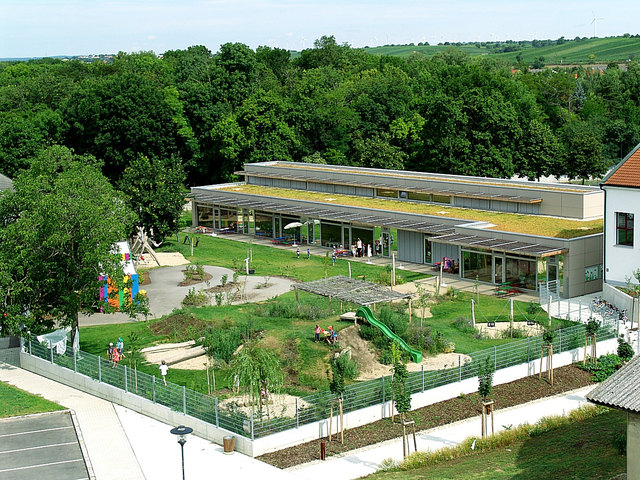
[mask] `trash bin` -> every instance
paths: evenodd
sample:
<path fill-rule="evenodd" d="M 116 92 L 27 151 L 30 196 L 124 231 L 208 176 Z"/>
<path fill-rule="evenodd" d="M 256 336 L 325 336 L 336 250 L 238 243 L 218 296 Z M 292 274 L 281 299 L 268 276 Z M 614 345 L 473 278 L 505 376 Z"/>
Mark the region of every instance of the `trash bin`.
<path fill-rule="evenodd" d="M 227 454 L 232 454 L 234 451 L 235 441 L 235 437 L 233 436 L 224 436 L 223 439 L 223 443 L 224 453 Z"/>

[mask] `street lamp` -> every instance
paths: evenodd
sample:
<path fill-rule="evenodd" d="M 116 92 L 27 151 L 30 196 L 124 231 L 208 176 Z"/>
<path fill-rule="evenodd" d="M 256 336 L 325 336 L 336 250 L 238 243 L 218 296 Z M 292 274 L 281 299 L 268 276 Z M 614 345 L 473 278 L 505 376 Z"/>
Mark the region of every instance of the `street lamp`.
<path fill-rule="evenodd" d="M 184 426 L 185 425 L 181 425 L 171 429 L 170 433 L 175 435 L 179 437 L 178 442 L 181 446 L 182 466 L 182 476 L 183 480 L 185 480 L 184 463 L 184 445 L 186 442 L 186 435 L 187 435 L 193 432 L 192 428 Z"/>

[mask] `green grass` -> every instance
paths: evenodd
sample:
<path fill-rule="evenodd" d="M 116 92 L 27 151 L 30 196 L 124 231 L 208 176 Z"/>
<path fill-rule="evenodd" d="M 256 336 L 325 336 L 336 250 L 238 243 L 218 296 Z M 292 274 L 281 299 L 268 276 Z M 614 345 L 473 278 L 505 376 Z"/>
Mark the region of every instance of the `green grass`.
<path fill-rule="evenodd" d="M 422 46 L 401 45 L 366 48 L 365 52 L 376 55 L 407 56 L 418 53 L 428 57 L 440 53 L 444 52 L 448 49 L 455 48 L 472 56 L 486 55 L 505 59 L 512 62 L 516 62 L 516 56 L 520 53 L 525 62 L 532 62 L 535 58 L 543 56 L 546 64 L 585 64 L 594 62 L 598 63 L 623 62 L 637 58 L 640 50 L 640 38 L 627 38 L 620 36 L 605 38 L 594 38 L 577 41 L 568 39 L 564 44 L 538 48 L 534 48 L 529 45 L 516 52 L 500 53 L 493 53 L 484 47 L 479 48 L 475 45 L 463 45 L 456 47 L 442 45 Z M 590 55 L 594 55 L 594 59 L 590 59 Z"/>
<path fill-rule="evenodd" d="M 381 472 L 365 477 L 372 480 L 387 479 L 399 480 L 420 478 L 439 479 L 491 480 L 514 479 L 528 480 L 565 479 L 585 480 L 608 479 L 626 470 L 626 456 L 619 453 L 614 441 L 624 434 L 626 426 L 626 413 L 612 410 L 582 419 L 575 418 L 581 415 L 580 410 L 569 419 L 563 417 L 544 420 L 533 427 L 525 427 L 490 438 L 485 444 L 478 442 L 476 450 L 471 452 L 469 439 L 461 447 L 433 453 L 426 462 L 430 466 L 421 466 L 404 471 Z M 426 455 L 405 461 L 405 466 L 425 464 Z"/>
<path fill-rule="evenodd" d="M 328 276 L 342 275 L 348 276 L 348 262 L 341 257 L 333 267 L 330 256 L 313 256 L 307 260 L 305 252 L 297 260 L 295 249 L 283 250 L 264 245 L 252 244 L 224 238 L 196 234 L 195 237 L 200 239 L 198 247 L 194 247 L 194 257 L 190 256 L 190 246 L 185 244 L 176 242 L 175 239 L 165 241 L 159 251 L 177 251 L 181 253 L 189 260 L 194 263 L 220 266 L 242 271 L 244 267 L 244 260 L 249 254 L 251 247 L 253 259 L 251 266 L 255 271 L 255 275 L 268 276 L 284 276 L 304 281 L 316 280 L 324 277 L 326 263 L 326 272 Z M 353 261 L 351 267 L 353 277 L 364 276 L 366 280 L 375 281 L 385 269 L 384 267 Z M 428 277 L 424 274 L 405 270 L 396 270 L 396 276 L 403 281 L 408 282 Z"/>
<path fill-rule="evenodd" d="M 455 352 L 460 353 L 472 353 L 482 349 L 514 341 L 510 338 L 488 339 L 477 339 L 467 333 L 462 332 L 454 326 L 455 320 L 459 317 L 471 318 L 471 310 L 470 299 L 476 297 L 470 293 L 464 292 L 458 292 L 456 301 L 444 301 L 435 305 L 431 308 L 432 318 L 426 318 L 424 322 L 434 329 L 441 332 L 447 340 L 455 343 Z M 502 322 L 509 322 L 509 299 L 502 299 L 484 295 L 480 295 L 480 299 L 475 308 L 477 324 L 489 321 Z M 546 322 L 546 314 L 543 310 L 537 315 L 526 315 L 528 303 L 514 300 L 514 321 L 527 321 L 528 319 Z M 554 319 L 551 327 L 562 327 L 573 325 L 575 323 Z M 421 314 L 420 309 L 415 309 L 416 320 Z"/>
<path fill-rule="evenodd" d="M 0 397 L 3 401 L 0 401 L 0 418 L 4 418 L 25 415 L 64 410 L 66 408 L 36 395 L 32 394 L 8 384 L 0 382 Z"/>

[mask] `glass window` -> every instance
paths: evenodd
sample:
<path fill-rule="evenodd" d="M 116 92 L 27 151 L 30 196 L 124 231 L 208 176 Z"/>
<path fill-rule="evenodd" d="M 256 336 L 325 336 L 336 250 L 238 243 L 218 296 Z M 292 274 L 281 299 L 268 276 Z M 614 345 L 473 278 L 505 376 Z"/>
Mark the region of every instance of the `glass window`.
<path fill-rule="evenodd" d="M 491 263 L 492 255 L 476 252 L 462 251 L 463 263 L 463 277 L 466 278 L 475 280 L 476 278 L 480 281 L 490 283 L 492 282 L 492 261 Z"/>
<path fill-rule="evenodd" d="M 432 201 L 436 203 L 442 203 L 449 204 L 450 202 L 450 196 L 441 195 L 433 194 L 432 197 Z"/>
<path fill-rule="evenodd" d="M 633 246 L 634 214 L 630 213 L 626 213 L 616 212 L 616 244 L 618 245 Z"/>
<path fill-rule="evenodd" d="M 411 200 L 430 202 L 431 202 L 432 198 L 431 199 L 431 194 L 425 193 L 412 192 L 408 192 L 408 199 Z"/>
<path fill-rule="evenodd" d="M 508 257 L 506 259 L 505 279 L 513 285 L 532 290 L 536 290 L 536 283 L 537 263 L 535 259 L 514 258 Z"/>
<path fill-rule="evenodd" d="M 213 228 L 213 208 L 200 205 L 196 205 L 196 209 L 197 207 L 198 226 Z"/>
<path fill-rule="evenodd" d="M 398 198 L 398 191 L 394 190 L 386 189 L 376 189 L 376 195 L 381 197 L 394 198 Z"/>
<path fill-rule="evenodd" d="M 268 214 L 264 212 L 255 212 L 255 234 L 261 236 L 269 237 L 273 237 L 273 218 L 272 214 Z"/>
<path fill-rule="evenodd" d="M 321 246 L 331 246 L 338 245 L 342 244 L 342 229 L 341 225 L 337 224 L 331 224 L 323 222 L 321 224 Z"/>

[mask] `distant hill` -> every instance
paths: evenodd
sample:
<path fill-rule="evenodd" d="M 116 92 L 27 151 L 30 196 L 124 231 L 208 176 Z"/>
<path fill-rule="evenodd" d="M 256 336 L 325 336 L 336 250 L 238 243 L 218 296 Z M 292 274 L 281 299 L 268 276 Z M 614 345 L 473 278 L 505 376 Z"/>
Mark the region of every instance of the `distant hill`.
<path fill-rule="evenodd" d="M 519 58 L 525 62 L 532 63 L 539 57 L 544 57 L 544 64 L 577 64 L 623 62 L 640 58 L 640 36 L 620 36 L 604 38 L 577 38 L 573 40 L 548 40 L 493 42 L 482 42 L 428 46 L 422 45 L 390 45 L 378 47 L 364 47 L 366 52 L 377 55 L 408 56 L 416 53 L 430 56 L 450 48 L 457 48 L 471 55 L 490 55 L 506 59 L 515 63 Z"/>

